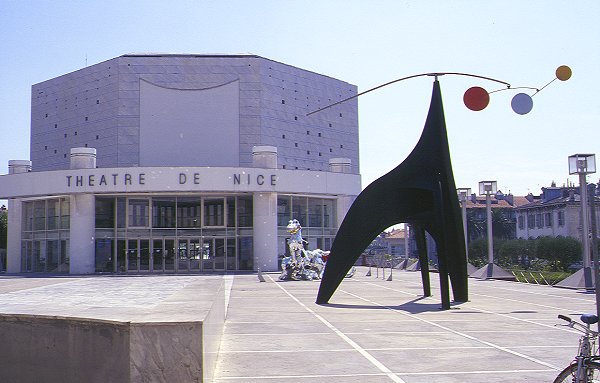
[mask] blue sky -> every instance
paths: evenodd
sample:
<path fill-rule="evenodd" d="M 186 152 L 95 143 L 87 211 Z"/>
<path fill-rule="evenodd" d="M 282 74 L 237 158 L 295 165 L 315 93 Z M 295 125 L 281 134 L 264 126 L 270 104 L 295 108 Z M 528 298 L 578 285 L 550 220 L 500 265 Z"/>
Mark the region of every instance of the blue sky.
<path fill-rule="evenodd" d="M 440 77 L 456 185 L 476 189 L 480 180 L 497 180 L 500 190 L 518 195 L 538 192 L 554 180 L 559 186 L 577 177 L 568 178 L 567 157 L 575 153 L 594 153 L 600 157 L 600 100 L 597 82 L 600 66 L 600 1 L 426 1 L 329 0 L 307 1 L 204 1 L 111 0 L 91 1 L 0 0 L 0 173 L 6 174 L 8 159 L 29 159 L 30 93 L 33 84 L 124 54 L 137 52 L 196 53 L 251 53 L 351 82 L 363 91 L 397 78 L 425 72 L 466 72 L 495 78 L 513 85 L 540 88 L 553 79 L 557 66 L 568 64 L 574 72 L 569 82 L 556 81 L 535 96 L 533 109 L 528 115 L 516 115 L 510 108 L 510 100 L 518 91 L 493 92 L 489 106 L 479 113 L 468 110 L 462 102 L 463 93 L 471 86 L 481 86 L 490 91 L 502 88 L 500 84 L 466 77 L 448 76 Z M 429 103 L 432 78 L 424 77 L 395 84 L 359 98 L 361 168 L 363 187 L 396 166 L 410 153 L 422 130 Z M 589 176 L 589 181 L 598 182 L 600 174 Z"/>

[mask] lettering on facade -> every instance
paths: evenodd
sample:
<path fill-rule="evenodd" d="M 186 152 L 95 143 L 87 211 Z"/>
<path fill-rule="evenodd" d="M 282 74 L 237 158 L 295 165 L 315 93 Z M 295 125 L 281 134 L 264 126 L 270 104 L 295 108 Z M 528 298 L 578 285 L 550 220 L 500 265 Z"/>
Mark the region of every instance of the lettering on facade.
<path fill-rule="evenodd" d="M 98 186 L 106 186 L 110 185 L 114 186 L 123 185 L 131 185 L 135 184 L 140 185 L 145 185 L 145 173 L 132 174 L 130 173 L 126 173 L 122 174 L 112 174 L 109 176 L 100 174 L 98 179 L 97 175 L 77 176 L 67 175 L 66 177 L 67 187 L 82 187 L 87 186 L 91 187 Z"/>
<path fill-rule="evenodd" d="M 250 185 L 255 184 L 260 186 L 270 182 L 270 186 L 276 186 L 277 180 L 277 175 L 273 174 L 268 177 L 262 174 L 259 174 L 255 176 L 250 174 L 238 174 L 233 174 L 233 181 L 234 185 L 239 185 L 243 184 Z"/>
<path fill-rule="evenodd" d="M 66 175 L 66 185 L 70 188 L 110 186 L 121 186 L 146 185 L 146 173 L 113 173 L 110 174 Z M 237 173 L 233 175 L 233 185 L 277 186 L 278 178 L 276 174 L 271 174 L 267 175 L 263 174 Z M 175 181 L 180 185 L 192 184 L 200 186 L 202 177 L 200 173 L 182 173 L 177 174 Z"/>
<path fill-rule="evenodd" d="M 200 184 L 200 173 L 192 173 L 190 179 L 191 177 L 191 181 L 189 181 L 194 183 L 192 184 Z M 179 184 L 184 185 L 182 184 L 186 184 L 188 179 L 188 175 L 185 173 L 179 173 Z"/>

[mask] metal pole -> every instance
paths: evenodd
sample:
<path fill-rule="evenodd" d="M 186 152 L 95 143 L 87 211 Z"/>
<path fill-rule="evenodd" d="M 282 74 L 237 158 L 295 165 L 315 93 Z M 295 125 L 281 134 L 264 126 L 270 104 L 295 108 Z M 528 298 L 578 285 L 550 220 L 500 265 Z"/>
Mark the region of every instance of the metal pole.
<path fill-rule="evenodd" d="M 466 198 L 465 200 L 461 202 L 462 213 L 463 227 L 464 234 L 465 248 L 465 249 L 467 264 L 469 259 L 468 254 L 469 250 L 468 249 L 468 244 L 467 223 L 467 214 L 466 205 L 467 203 Z"/>
<path fill-rule="evenodd" d="M 595 210 L 595 186 L 593 183 L 589 188 L 590 191 L 589 196 L 590 203 L 589 204 L 590 212 L 591 230 L 592 238 L 591 242 L 592 246 L 592 251 L 594 267 L 594 282 L 595 290 L 596 304 L 597 316 L 600 317 L 600 290 L 598 287 L 598 282 L 600 278 L 599 257 L 598 253 L 597 236 L 597 224 Z M 600 332 L 600 322 L 598 325 L 598 329 Z"/>
<path fill-rule="evenodd" d="M 589 234 L 588 215 L 587 210 L 588 206 L 587 195 L 587 189 L 586 174 L 582 172 L 583 173 L 579 173 L 580 191 L 582 222 L 582 248 L 583 252 L 582 256 L 583 260 L 583 268 L 590 268 L 590 253 Z"/>
<path fill-rule="evenodd" d="M 491 202 L 491 198 L 489 192 L 486 195 L 486 203 L 487 225 L 488 248 L 488 264 L 494 264 L 493 253 L 493 246 L 492 225 Z"/>

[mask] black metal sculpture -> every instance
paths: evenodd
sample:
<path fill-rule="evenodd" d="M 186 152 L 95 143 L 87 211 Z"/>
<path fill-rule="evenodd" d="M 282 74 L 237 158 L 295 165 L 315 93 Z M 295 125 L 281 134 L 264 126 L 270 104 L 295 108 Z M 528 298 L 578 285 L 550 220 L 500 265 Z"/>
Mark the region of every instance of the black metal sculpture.
<path fill-rule="evenodd" d="M 387 228 L 397 223 L 406 222 L 415 225 L 418 243 L 424 244 L 425 230 L 435 239 L 438 255 L 442 308 L 450 308 L 448 276 L 451 282 L 454 300 L 458 302 L 468 301 L 467 271 L 462 221 L 451 164 L 440 86 L 436 76 L 433 87 L 430 107 L 424 129 L 418 143 L 409 155 L 400 165 L 365 188 L 356 199 L 343 220 L 332 246 L 331 251 L 320 286 L 316 303 L 321 304 L 327 303 L 347 273 L 363 251 L 377 235 Z M 423 275 L 424 295 L 429 296 L 429 277 L 426 271 Z M 427 260 L 424 252 L 419 250 L 421 265 L 426 267 Z"/>

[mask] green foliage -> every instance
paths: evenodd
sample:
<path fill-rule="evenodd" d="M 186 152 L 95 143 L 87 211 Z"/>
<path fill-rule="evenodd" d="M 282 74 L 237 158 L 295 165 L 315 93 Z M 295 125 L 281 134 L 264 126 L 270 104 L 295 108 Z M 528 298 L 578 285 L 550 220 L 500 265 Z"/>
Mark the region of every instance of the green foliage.
<path fill-rule="evenodd" d="M 516 239 L 514 240 L 509 240 L 505 241 L 498 251 L 497 258 L 499 266 L 507 266 L 518 265 L 523 268 L 528 268 L 530 261 L 534 258 L 535 254 L 536 243 L 534 240 Z"/>
<path fill-rule="evenodd" d="M 581 261 L 581 246 L 579 240 L 569 237 L 560 237 L 542 237 L 535 239 L 524 240 L 526 239 L 506 240 L 494 238 L 494 259 L 495 263 L 502 267 L 511 268 L 516 268 L 522 270 L 531 270 L 561 272 L 569 272 L 569 266 L 577 262 Z M 476 266 L 483 266 L 488 262 L 487 247 L 487 241 L 484 237 L 470 242 L 469 247 L 469 261 Z"/>
<path fill-rule="evenodd" d="M 539 259 L 547 261 L 551 267 L 551 271 L 568 271 L 570 265 L 580 260 L 581 258 L 581 245 L 579 241 L 570 237 L 562 237 L 541 237 L 537 239 L 536 256 Z"/>
<path fill-rule="evenodd" d="M 7 245 L 7 219 L 8 219 L 6 211 L 0 211 L 0 249 L 6 249 Z"/>

